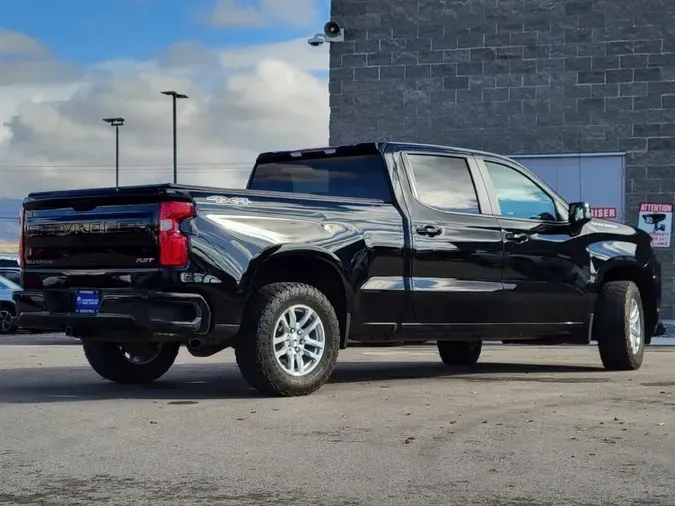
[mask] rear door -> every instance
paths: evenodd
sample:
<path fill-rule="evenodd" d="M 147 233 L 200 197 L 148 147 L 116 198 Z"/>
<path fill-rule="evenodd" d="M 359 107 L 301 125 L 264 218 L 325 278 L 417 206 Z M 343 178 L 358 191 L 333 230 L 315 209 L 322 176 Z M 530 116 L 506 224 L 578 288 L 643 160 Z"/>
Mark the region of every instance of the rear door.
<path fill-rule="evenodd" d="M 505 323 L 522 324 L 519 334 L 527 334 L 530 327 L 533 337 L 546 330 L 560 331 L 585 321 L 588 306 L 586 292 L 589 280 L 590 259 L 587 250 L 587 235 L 580 235 L 569 225 L 565 208 L 552 192 L 540 181 L 517 165 L 501 159 L 479 158 L 478 163 L 484 171 L 484 177 L 504 234 L 505 250 L 503 270 Z"/>
<path fill-rule="evenodd" d="M 440 333 L 462 332 L 464 327 L 488 326 L 501 320 L 502 288 L 501 276 L 503 247 L 500 225 L 496 217 L 491 215 L 491 209 L 486 190 L 473 156 L 430 151 L 410 151 L 400 155 L 407 168 L 410 194 L 406 200 L 410 217 L 412 244 L 412 284 L 416 325 L 436 328 Z"/>

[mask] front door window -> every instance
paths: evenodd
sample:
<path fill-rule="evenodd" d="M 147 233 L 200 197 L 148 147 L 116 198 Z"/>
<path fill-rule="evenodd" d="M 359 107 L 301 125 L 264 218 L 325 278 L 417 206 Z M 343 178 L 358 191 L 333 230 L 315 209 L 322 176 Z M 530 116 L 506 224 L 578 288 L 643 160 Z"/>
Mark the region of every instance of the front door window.
<path fill-rule="evenodd" d="M 554 200 L 539 186 L 519 171 L 505 165 L 489 161 L 485 161 L 486 166 L 492 180 L 500 207 L 502 216 L 514 218 L 545 221 L 558 221 L 559 219 Z"/>

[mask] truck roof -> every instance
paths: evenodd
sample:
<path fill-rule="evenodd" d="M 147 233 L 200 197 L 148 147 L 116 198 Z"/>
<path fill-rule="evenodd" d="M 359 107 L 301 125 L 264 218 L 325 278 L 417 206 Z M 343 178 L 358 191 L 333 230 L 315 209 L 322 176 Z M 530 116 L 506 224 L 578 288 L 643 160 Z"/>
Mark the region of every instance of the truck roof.
<path fill-rule="evenodd" d="M 403 150 L 426 149 L 432 149 L 442 151 L 451 154 L 474 155 L 488 156 L 496 158 L 507 159 L 511 160 L 506 156 L 491 152 L 453 146 L 393 141 L 375 141 L 359 143 L 330 146 L 306 148 L 293 150 L 286 150 L 263 152 L 257 157 L 256 164 L 303 157 L 330 154 L 347 156 L 348 155 L 364 154 L 382 152 L 388 148 Z"/>

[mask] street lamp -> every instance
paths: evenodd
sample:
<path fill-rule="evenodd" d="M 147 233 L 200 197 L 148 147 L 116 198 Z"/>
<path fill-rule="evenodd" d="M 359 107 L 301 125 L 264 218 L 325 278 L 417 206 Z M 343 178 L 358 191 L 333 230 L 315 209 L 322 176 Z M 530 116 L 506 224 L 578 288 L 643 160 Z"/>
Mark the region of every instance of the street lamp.
<path fill-rule="evenodd" d="M 174 91 L 163 91 L 162 94 L 173 97 L 173 179 L 174 185 L 177 181 L 177 120 L 176 107 L 177 99 L 186 99 L 189 97 L 187 95 L 181 94 Z"/>
<path fill-rule="evenodd" d="M 117 118 L 104 118 L 103 121 L 108 123 L 115 128 L 116 134 L 116 153 L 115 176 L 115 186 L 119 188 L 119 127 L 124 125 L 125 119 L 119 117 Z"/>

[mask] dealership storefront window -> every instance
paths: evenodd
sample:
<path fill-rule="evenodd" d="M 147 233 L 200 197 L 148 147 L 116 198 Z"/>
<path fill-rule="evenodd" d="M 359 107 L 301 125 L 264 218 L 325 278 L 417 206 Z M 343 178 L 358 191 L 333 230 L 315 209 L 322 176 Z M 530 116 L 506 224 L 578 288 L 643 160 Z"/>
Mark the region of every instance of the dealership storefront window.
<path fill-rule="evenodd" d="M 531 155 L 518 155 L 513 158 L 541 178 L 568 202 L 586 201 L 590 204 L 596 217 L 624 222 L 625 168 L 625 153 L 604 153 L 590 154 L 579 154 Z"/>

